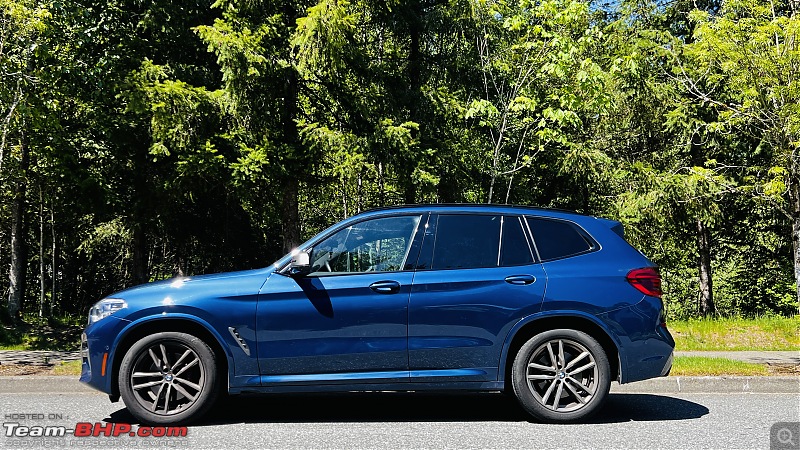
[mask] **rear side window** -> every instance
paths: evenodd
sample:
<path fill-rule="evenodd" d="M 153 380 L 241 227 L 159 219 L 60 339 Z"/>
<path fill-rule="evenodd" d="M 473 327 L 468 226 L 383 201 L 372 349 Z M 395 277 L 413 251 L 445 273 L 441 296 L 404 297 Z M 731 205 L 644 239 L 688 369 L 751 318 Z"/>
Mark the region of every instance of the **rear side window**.
<path fill-rule="evenodd" d="M 459 269 L 493 267 L 497 266 L 498 260 L 501 223 L 501 215 L 440 215 L 438 220 L 432 265 L 432 269 Z"/>
<path fill-rule="evenodd" d="M 573 223 L 564 221 L 527 217 L 526 219 L 531 230 L 540 258 L 544 261 L 563 258 L 589 252 L 596 249 L 597 245 L 585 231 Z"/>
<path fill-rule="evenodd" d="M 463 269 L 521 265 L 533 263 L 533 256 L 520 218 L 515 216 L 485 215 L 440 215 L 436 227 L 436 237 L 431 269 Z"/>

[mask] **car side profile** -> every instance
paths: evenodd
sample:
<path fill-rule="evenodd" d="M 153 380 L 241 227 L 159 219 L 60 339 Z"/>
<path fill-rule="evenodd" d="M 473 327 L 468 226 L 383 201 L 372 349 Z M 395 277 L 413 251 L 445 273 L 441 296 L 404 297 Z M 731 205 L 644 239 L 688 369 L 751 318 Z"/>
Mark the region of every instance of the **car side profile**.
<path fill-rule="evenodd" d="M 82 339 L 82 382 L 123 401 L 132 415 L 147 424 L 184 424 L 202 417 L 220 393 L 249 394 L 336 391 L 504 391 L 512 394 L 534 419 L 546 422 L 571 422 L 584 420 L 603 406 L 613 379 L 623 384 L 669 374 L 675 344 L 665 324 L 660 277 L 654 264 L 625 240 L 620 222 L 565 211 L 509 205 L 416 205 L 369 210 L 333 225 L 269 267 L 255 270 L 178 278 L 145 284 L 115 293 L 92 307 Z"/>

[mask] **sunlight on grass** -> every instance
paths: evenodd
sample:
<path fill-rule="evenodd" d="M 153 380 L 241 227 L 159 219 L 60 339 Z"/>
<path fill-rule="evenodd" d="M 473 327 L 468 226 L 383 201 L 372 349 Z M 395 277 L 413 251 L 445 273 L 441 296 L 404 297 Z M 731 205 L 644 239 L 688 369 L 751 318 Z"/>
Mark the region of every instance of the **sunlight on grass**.
<path fill-rule="evenodd" d="M 53 368 L 53 375 L 80 376 L 82 364 L 81 361 L 69 361 L 67 362 L 62 362 Z"/>
<path fill-rule="evenodd" d="M 15 345 L 0 345 L 0 350 L 27 350 L 27 346 L 26 346 L 22 344 L 17 344 Z"/>
<path fill-rule="evenodd" d="M 770 375 L 766 365 L 743 362 L 724 358 L 718 358 L 687 356 L 678 356 L 674 360 L 670 376 L 717 376 L 721 375 L 740 376 L 759 376 Z"/>
<path fill-rule="evenodd" d="M 668 323 L 668 327 L 676 342 L 676 350 L 681 351 L 697 350 L 706 351 L 772 350 L 779 350 L 788 351 L 793 350 L 800 351 L 800 315 L 791 318 L 779 317 L 767 317 L 752 319 L 729 318 L 709 319 L 694 319 L 686 321 L 674 321 Z"/>

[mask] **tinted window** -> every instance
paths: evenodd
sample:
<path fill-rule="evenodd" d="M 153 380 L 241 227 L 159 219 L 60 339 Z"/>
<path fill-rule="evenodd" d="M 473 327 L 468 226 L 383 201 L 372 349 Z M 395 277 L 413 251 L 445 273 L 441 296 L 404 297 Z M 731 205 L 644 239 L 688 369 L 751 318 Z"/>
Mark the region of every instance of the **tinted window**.
<path fill-rule="evenodd" d="M 531 229 L 536 247 L 542 260 L 549 260 L 562 258 L 586 252 L 591 250 L 595 247 L 593 243 L 585 234 L 585 232 L 572 223 L 563 221 L 531 218 L 529 217 L 527 221 Z"/>
<path fill-rule="evenodd" d="M 433 269 L 496 267 L 498 260 L 501 220 L 501 216 L 483 215 L 440 215 L 437 223 L 436 236 L 432 266 Z"/>
<path fill-rule="evenodd" d="M 402 216 L 369 220 L 355 224 L 337 232 L 314 247 L 311 254 L 312 273 L 323 275 L 330 273 L 377 272 L 401 270 L 407 257 L 420 216 Z"/>
<path fill-rule="evenodd" d="M 500 266 L 508 266 L 530 264 L 533 260 L 529 245 L 524 233 L 519 217 L 505 217 L 503 221 Z"/>

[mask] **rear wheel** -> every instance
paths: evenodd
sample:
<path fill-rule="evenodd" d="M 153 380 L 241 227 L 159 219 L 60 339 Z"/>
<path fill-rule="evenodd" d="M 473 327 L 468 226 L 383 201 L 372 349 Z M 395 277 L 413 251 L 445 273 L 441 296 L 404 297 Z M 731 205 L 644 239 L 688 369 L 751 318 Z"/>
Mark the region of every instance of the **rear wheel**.
<path fill-rule="evenodd" d="M 204 341 L 190 334 L 175 332 L 162 332 L 145 337 L 132 346 L 125 355 L 120 368 L 118 383 L 121 396 L 131 414 L 143 423 L 160 424 L 183 424 L 197 419 L 212 406 L 217 397 L 219 389 L 217 385 L 217 366 L 214 353 Z"/>
<path fill-rule="evenodd" d="M 512 384 L 515 395 L 524 409 L 537 419 L 549 422 L 572 422 L 587 418 L 598 410 L 607 398 L 610 385 L 610 367 L 606 354 L 598 342 L 587 334 L 576 330 L 559 329 L 548 331 L 535 336 L 525 343 L 516 355 L 512 370 Z"/>

